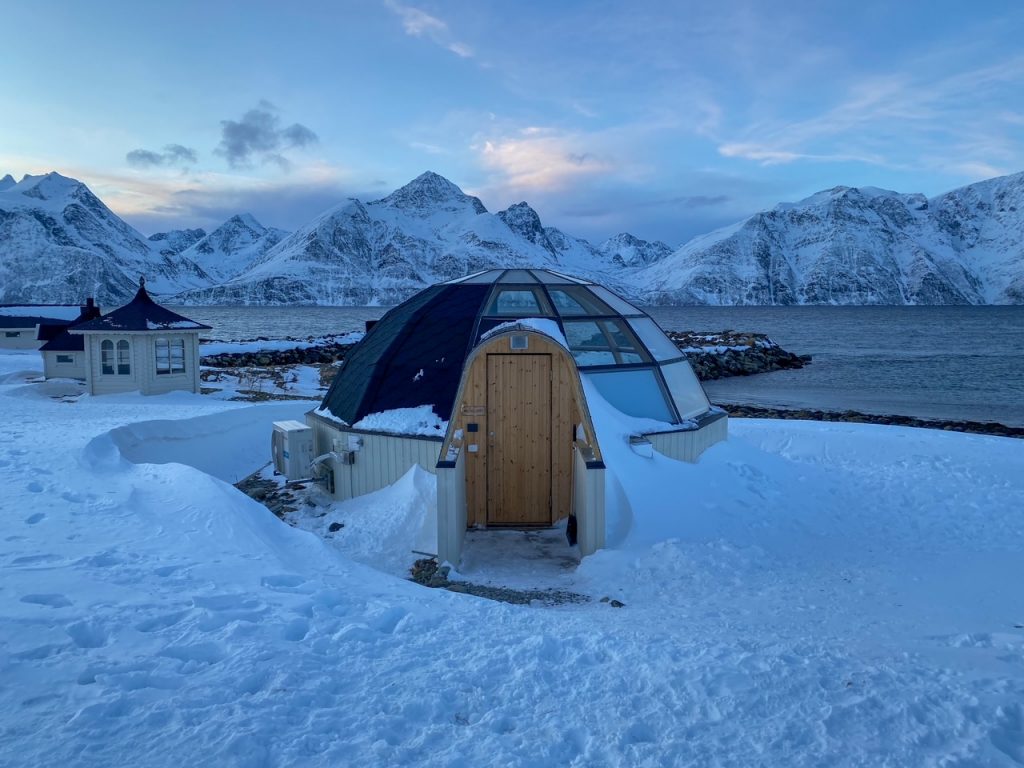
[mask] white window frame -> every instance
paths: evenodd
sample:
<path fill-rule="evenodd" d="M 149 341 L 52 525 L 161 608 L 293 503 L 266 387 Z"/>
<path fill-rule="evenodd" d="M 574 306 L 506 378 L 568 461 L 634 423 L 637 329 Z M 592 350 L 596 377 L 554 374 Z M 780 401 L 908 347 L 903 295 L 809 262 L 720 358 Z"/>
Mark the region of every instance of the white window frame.
<path fill-rule="evenodd" d="M 100 342 L 101 360 L 101 375 L 115 375 L 116 370 L 115 365 L 116 360 L 115 353 L 115 346 L 113 340 L 109 339 L 105 339 Z"/>
<path fill-rule="evenodd" d="M 73 354 L 61 353 L 57 353 L 55 362 L 59 365 L 75 365 L 75 358 Z"/>
<path fill-rule="evenodd" d="M 174 337 L 170 338 L 156 338 L 155 343 L 155 369 L 156 375 L 182 375 L 186 373 L 185 358 L 185 341 L 183 337 Z"/>
<path fill-rule="evenodd" d="M 117 341 L 116 345 L 117 355 L 117 375 L 122 376 L 131 376 L 131 349 L 130 344 L 125 338 Z"/>

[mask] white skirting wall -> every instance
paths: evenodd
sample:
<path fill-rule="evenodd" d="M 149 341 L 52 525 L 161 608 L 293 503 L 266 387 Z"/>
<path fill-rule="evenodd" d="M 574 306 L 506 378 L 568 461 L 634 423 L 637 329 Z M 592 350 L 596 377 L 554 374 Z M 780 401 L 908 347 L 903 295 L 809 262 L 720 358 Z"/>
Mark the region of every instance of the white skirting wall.
<path fill-rule="evenodd" d="M 447 562 L 455 565 L 459 563 L 467 527 L 466 466 L 465 459 L 460 451 L 455 459 L 438 462 L 437 469 L 437 563 Z"/>
<path fill-rule="evenodd" d="M 38 349 L 44 342 L 37 340 L 37 336 L 38 326 L 23 328 L 6 328 L 0 329 L 0 348 L 11 349 Z"/>
<path fill-rule="evenodd" d="M 682 431 L 654 433 L 644 435 L 656 451 L 670 458 L 695 464 L 706 449 L 728 437 L 728 417 L 723 413 L 707 421 L 701 428 Z"/>
<path fill-rule="evenodd" d="M 59 352 L 55 351 L 42 351 L 44 366 L 44 377 L 48 379 L 55 378 L 66 378 L 86 380 L 87 376 L 87 371 L 85 359 L 86 353 L 82 351 Z M 57 358 L 64 360 L 70 358 L 71 362 L 63 362 Z"/>
<path fill-rule="evenodd" d="M 605 543 L 605 464 L 601 461 L 595 461 L 591 450 L 577 443 L 574 450 L 573 469 L 573 513 L 577 522 L 577 543 L 583 556 L 589 555 L 604 547 Z"/>
<path fill-rule="evenodd" d="M 330 465 L 334 472 L 334 498 L 348 499 L 381 489 L 397 481 L 415 464 L 434 474 L 443 438 L 407 436 L 364 432 L 348 428 L 310 412 L 306 414 L 306 422 L 314 431 L 315 455 L 352 450 L 352 464 L 344 464 L 335 459 L 330 459 Z"/>

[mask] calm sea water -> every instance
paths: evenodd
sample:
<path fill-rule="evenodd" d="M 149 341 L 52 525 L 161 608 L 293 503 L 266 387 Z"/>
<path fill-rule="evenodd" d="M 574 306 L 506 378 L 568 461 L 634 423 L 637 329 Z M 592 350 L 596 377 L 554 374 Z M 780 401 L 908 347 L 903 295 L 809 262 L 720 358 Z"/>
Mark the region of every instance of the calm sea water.
<path fill-rule="evenodd" d="M 1024 307 L 685 307 L 650 309 L 650 313 L 665 329 L 705 331 L 737 330 L 766 333 L 787 350 L 813 356 L 815 361 L 804 369 L 710 382 L 705 386 L 712 401 L 845 410 L 924 417 L 970 419 L 1024 426 Z M 213 337 L 224 339 L 291 336 L 302 337 L 361 330 L 366 319 L 380 318 L 386 307 L 188 307 L 179 311 L 214 327 Z"/>

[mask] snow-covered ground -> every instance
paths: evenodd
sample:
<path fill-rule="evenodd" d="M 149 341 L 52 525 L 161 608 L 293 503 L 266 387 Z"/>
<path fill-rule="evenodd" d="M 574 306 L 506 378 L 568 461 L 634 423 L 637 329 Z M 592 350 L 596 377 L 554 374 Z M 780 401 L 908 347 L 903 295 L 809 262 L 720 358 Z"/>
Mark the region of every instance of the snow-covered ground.
<path fill-rule="evenodd" d="M 29 383 L 39 370 L 38 353 L 0 357 L 0 765 L 183 766 L 378 765 L 1013 766 L 1024 761 L 1024 441 L 860 424 L 733 420 L 728 442 L 712 448 L 693 466 L 634 454 L 623 438 L 625 427 L 597 403 L 594 415 L 607 464 L 619 470 L 610 492 L 609 549 L 538 579 L 592 597 L 588 603 L 524 608 L 417 586 L 396 576 L 428 519 L 434 492 L 431 476 L 414 472 L 390 489 L 331 508 L 331 518 L 348 521 L 333 537 L 288 527 L 228 483 L 264 464 L 271 420 L 299 417 L 309 403 L 244 404 L 195 395 L 76 397 L 73 385 Z M 462 578 L 515 573 L 508 562 L 489 565 L 471 543 Z"/>

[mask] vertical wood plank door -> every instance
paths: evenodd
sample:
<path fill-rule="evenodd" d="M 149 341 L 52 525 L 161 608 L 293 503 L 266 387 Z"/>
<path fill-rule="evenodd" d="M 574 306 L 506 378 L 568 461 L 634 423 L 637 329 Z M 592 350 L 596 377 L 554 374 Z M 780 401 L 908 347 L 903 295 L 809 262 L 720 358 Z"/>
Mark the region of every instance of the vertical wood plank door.
<path fill-rule="evenodd" d="M 535 526 L 552 524 L 551 488 L 551 355 L 521 354 L 494 354 L 487 356 L 488 386 L 487 409 L 488 446 L 487 453 L 487 524 L 497 526 Z"/>

